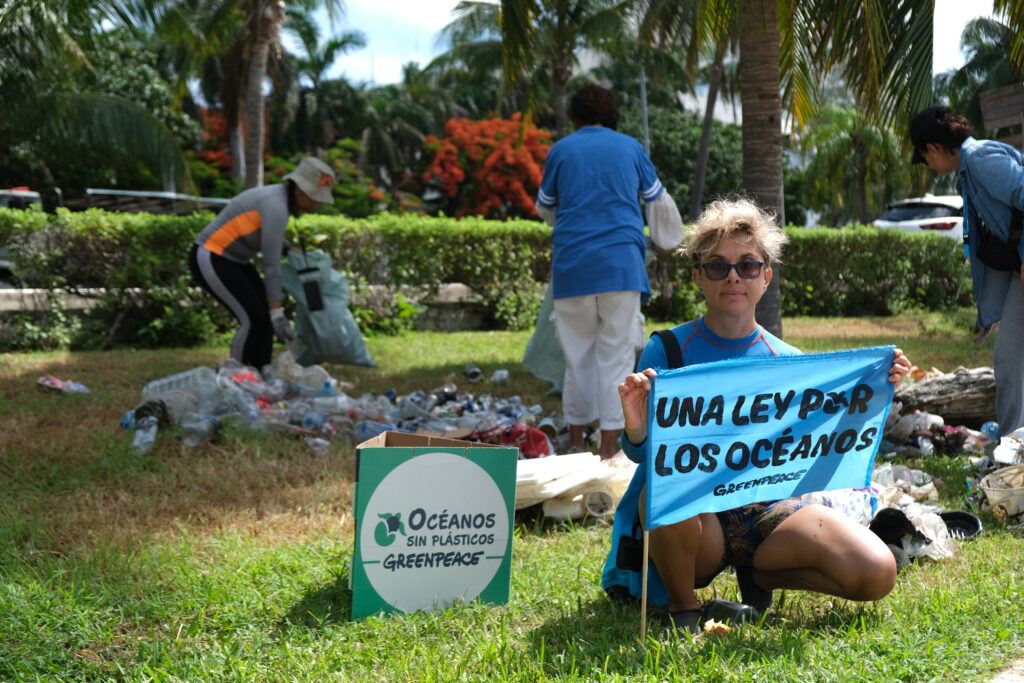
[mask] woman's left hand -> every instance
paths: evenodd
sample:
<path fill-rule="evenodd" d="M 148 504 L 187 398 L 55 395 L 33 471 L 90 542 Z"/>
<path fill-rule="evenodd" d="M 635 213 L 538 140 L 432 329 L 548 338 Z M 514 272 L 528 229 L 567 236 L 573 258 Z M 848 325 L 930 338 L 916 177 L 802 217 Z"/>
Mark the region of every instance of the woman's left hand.
<path fill-rule="evenodd" d="M 894 361 L 889 372 L 889 381 L 894 383 L 898 389 L 902 381 L 903 377 L 907 375 L 913 367 L 911 362 L 903 352 L 902 350 L 898 348 L 894 350 Z"/>

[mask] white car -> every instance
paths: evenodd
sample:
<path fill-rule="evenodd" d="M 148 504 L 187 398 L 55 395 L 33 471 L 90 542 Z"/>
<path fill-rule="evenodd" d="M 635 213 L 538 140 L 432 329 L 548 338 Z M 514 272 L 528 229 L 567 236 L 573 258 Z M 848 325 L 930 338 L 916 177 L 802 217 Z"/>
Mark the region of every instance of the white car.
<path fill-rule="evenodd" d="M 938 196 L 928 194 L 922 197 L 903 199 L 888 204 L 886 211 L 872 224 L 882 228 L 894 228 L 912 232 L 921 232 L 944 235 L 957 240 L 962 240 L 963 219 L 962 212 L 963 201 L 960 195 L 946 195 Z"/>

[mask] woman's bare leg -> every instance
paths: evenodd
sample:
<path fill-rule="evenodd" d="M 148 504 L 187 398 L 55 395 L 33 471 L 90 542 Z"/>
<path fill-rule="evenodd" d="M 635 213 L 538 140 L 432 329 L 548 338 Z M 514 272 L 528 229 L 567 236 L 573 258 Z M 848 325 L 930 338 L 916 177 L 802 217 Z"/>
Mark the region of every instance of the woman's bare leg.
<path fill-rule="evenodd" d="M 659 527 L 650 532 L 650 556 L 669 595 L 669 612 L 700 609 L 700 604 L 696 598 L 694 587 L 695 580 L 710 576 L 720 567 L 725 550 L 723 530 L 715 514 L 705 513 L 677 523 Z M 640 496 L 640 515 L 645 525 L 644 512 L 646 493 L 645 489 Z"/>
<path fill-rule="evenodd" d="M 885 544 L 871 531 L 831 508 L 819 505 L 810 505 L 795 512 L 772 531 L 755 552 L 753 559 L 755 582 L 764 589 L 803 589 L 861 601 L 878 599 L 888 594 L 895 584 L 897 569 L 894 557 Z"/>

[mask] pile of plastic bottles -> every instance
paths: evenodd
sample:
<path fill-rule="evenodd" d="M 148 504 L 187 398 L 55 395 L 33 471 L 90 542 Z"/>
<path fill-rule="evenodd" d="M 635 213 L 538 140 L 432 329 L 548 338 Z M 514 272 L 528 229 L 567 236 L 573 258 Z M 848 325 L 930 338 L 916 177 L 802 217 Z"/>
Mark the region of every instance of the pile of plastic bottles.
<path fill-rule="evenodd" d="M 263 373 L 229 358 L 216 370 L 203 366 L 150 382 L 142 390 L 142 402 L 123 416 L 121 426 L 134 432 L 133 446 L 140 454 L 151 450 L 160 429 L 177 426 L 186 445 L 195 446 L 213 437 L 223 424 L 229 423 L 253 429 L 284 431 L 303 436 L 309 448 L 319 454 L 327 451 L 332 440 L 345 438 L 359 443 L 386 431 L 425 432 L 457 438 L 491 432 L 504 426 L 537 424 L 543 410 L 540 405 L 525 406 L 519 396 L 503 398 L 488 394 L 459 393 L 453 382 L 429 391 L 416 391 L 400 397 L 393 390 L 380 395 L 365 393 L 355 398 L 344 392 L 352 386 L 339 383 L 320 366 L 300 367 L 286 350 Z M 561 419 L 557 417 L 544 420 L 548 424 Z M 546 454 L 555 453 L 553 444 Z"/>

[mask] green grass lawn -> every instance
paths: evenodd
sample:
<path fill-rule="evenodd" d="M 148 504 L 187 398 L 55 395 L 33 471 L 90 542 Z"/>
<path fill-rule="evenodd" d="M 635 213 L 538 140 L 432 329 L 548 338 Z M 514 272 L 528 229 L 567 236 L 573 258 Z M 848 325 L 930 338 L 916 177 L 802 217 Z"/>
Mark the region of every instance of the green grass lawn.
<path fill-rule="evenodd" d="M 984 517 L 987 532 L 941 563 L 913 565 L 903 572 L 893 593 L 881 601 L 865 604 L 789 590 L 768 623 L 690 642 L 662 636 L 661 615 L 652 609 L 648 641 L 639 641 L 639 607 L 609 602 L 598 585 L 610 528 L 602 521 L 558 525 L 521 515 L 514 534 L 511 599 L 506 606 L 462 605 L 441 613 L 351 619 L 348 577 L 351 551 L 354 448 L 340 443 L 327 456 L 312 455 L 301 442 L 283 435 L 229 432 L 216 442 L 191 450 L 167 433 L 145 457 L 133 453 L 117 422 L 147 381 L 200 364 L 218 363 L 225 349 L 7 354 L 0 363 L 0 583 L 0 680 L 685 681 L 984 681 L 1024 651 L 1022 537 Z M 559 403 L 519 363 L 528 333 L 479 332 L 368 339 L 378 369 L 328 367 L 336 378 L 355 383 L 354 393 L 430 389 L 452 379 L 467 391 L 459 370 L 467 362 L 511 371 L 511 382 L 490 388 L 556 409 Z M 785 321 L 787 340 L 808 351 L 896 343 L 922 368 L 990 365 L 992 344 L 973 346 L 967 312 L 953 315 L 924 314 L 893 319 L 795 319 Z M 943 493 L 950 508 L 963 508 L 961 461 L 934 457 L 914 464 L 944 477 Z M 92 394 L 51 394 L 33 385 L 43 373 L 85 383 Z M 735 580 L 723 574 L 701 595 L 736 598 Z"/>

